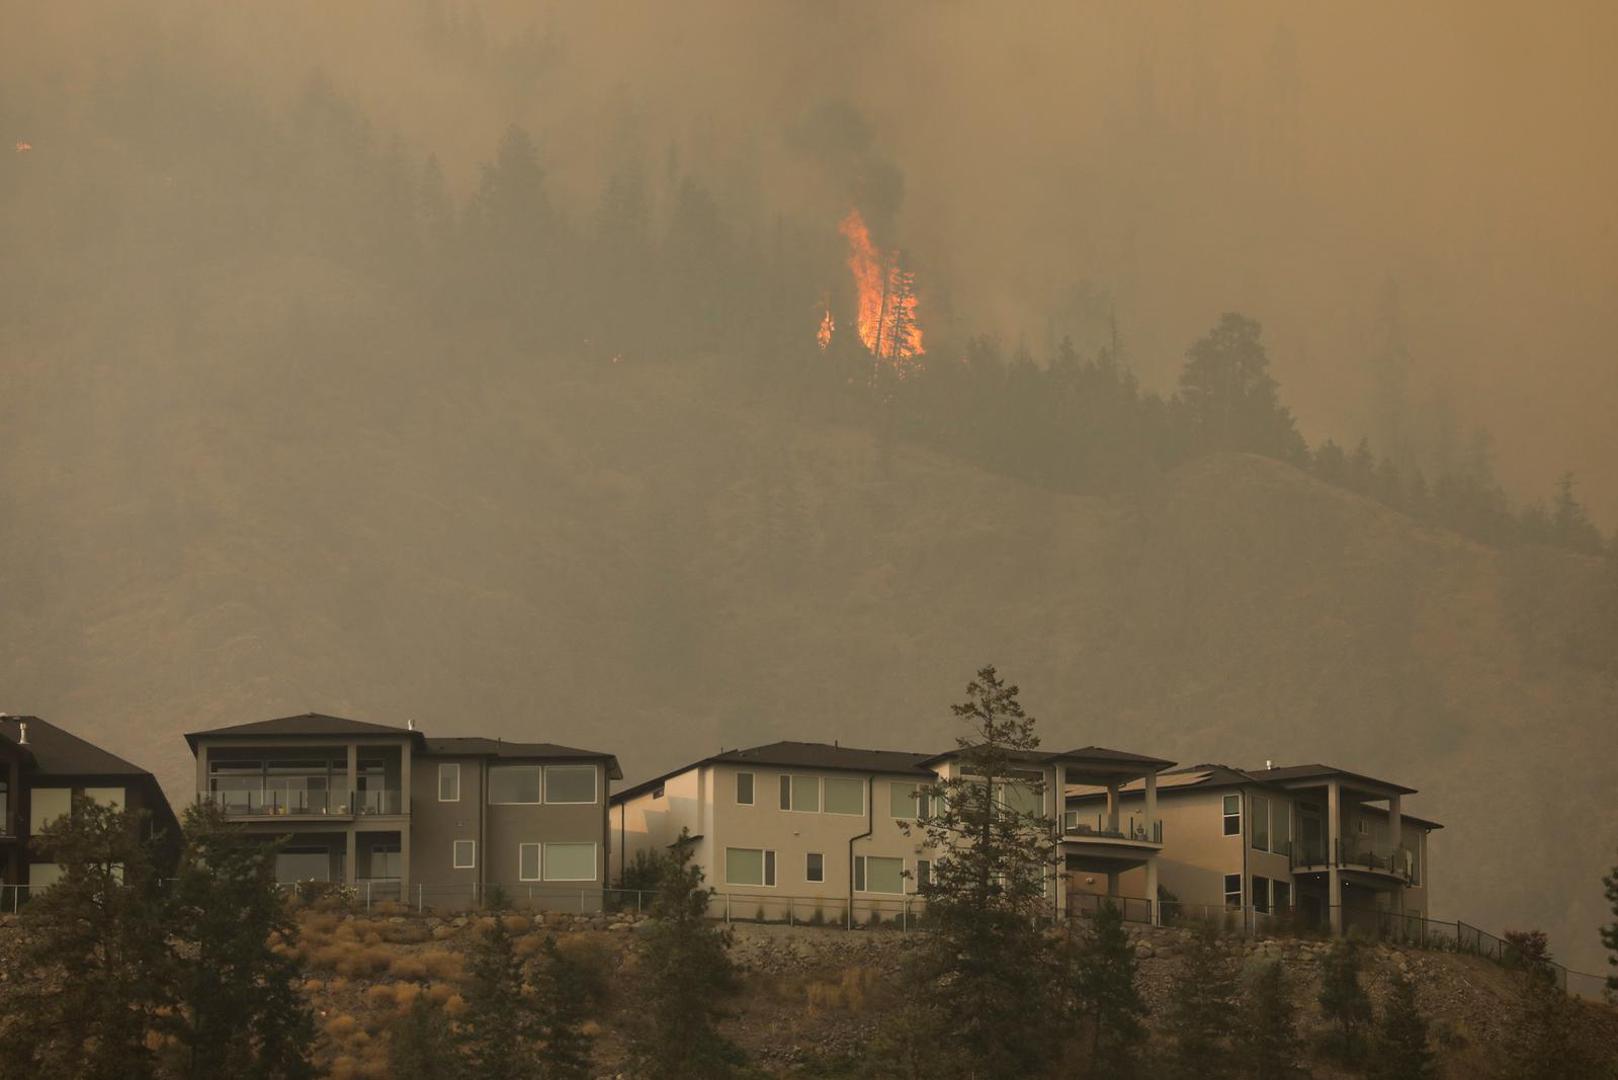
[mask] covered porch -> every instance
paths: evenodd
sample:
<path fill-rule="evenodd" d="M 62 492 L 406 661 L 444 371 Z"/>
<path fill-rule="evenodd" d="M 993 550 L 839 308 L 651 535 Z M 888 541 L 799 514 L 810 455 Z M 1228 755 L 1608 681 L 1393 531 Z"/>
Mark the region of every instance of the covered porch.
<path fill-rule="evenodd" d="M 1060 848 L 1063 871 L 1059 878 L 1059 910 L 1068 915 L 1094 909 L 1105 900 L 1112 900 L 1132 921 L 1159 922 L 1157 859 L 1163 844 L 1163 825 L 1157 810 L 1157 774 L 1174 763 L 1165 760 L 1090 746 L 1057 759 L 1057 789 L 1064 793 Z M 1143 871 L 1145 896 L 1127 897 L 1120 894 L 1120 877 L 1135 869 Z M 1136 783 L 1145 797 L 1137 810 L 1125 814 L 1120 796 L 1124 786 Z"/>

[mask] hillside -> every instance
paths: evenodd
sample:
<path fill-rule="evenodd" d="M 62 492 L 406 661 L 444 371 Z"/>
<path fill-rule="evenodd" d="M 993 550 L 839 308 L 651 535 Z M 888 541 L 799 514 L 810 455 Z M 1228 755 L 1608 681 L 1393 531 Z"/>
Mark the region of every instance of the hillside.
<path fill-rule="evenodd" d="M 326 265 L 241 265 L 187 286 L 200 291 L 184 318 L 166 310 L 163 289 L 126 274 L 73 325 L 37 326 L 0 374 L 0 596 L 0 709 L 46 716 L 158 771 L 176 802 L 189 796 L 184 730 L 311 709 L 455 732 L 547 739 L 617 751 L 631 780 L 724 747 L 792 736 L 897 748 L 942 746 L 953 736 L 947 707 L 977 664 L 992 660 L 1019 683 L 1050 744 L 1113 744 L 1189 762 L 1331 761 L 1420 787 L 1410 809 L 1447 823 L 1432 845 L 1436 913 L 1496 928 L 1543 925 L 1572 965 L 1595 969 L 1600 877 L 1618 844 L 1618 806 L 1611 801 L 1618 585 L 1605 564 L 1558 552 L 1480 548 L 1266 459 L 1233 455 L 1196 460 L 1127 500 L 1059 495 L 759 401 L 722 366 L 538 361 L 518 350 L 477 351 L 428 335 L 417 320 Z M 294 299 L 252 286 L 260 277 L 303 282 Z"/>

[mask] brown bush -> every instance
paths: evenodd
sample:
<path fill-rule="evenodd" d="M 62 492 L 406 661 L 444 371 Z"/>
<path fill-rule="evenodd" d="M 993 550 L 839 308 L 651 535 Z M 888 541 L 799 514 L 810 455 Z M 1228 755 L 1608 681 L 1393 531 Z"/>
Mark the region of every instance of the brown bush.
<path fill-rule="evenodd" d="M 508 933 L 514 935 L 527 934 L 532 924 L 528 917 L 518 914 L 509 914 L 502 917 Z"/>
<path fill-rule="evenodd" d="M 410 954 L 397 954 L 391 959 L 388 970 L 389 975 L 395 979 L 410 980 L 418 980 L 426 978 L 428 974 L 427 964 L 418 956 Z"/>
<path fill-rule="evenodd" d="M 402 982 L 395 985 L 393 994 L 395 1004 L 401 1011 L 408 1010 L 422 991 L 422 987 L 418 984 L 413 982 Z"/>
<path fill-rule="evenodd" d="M 435 980 L 461 981 L 465 976 L 465 961 L 462 954 L 446 949 L 430 949 L 417 954 L 417 958 L 424 967 L 427 974 Z"/>
<path fill-rule="evenodd" d="M 360 1077 L 359 1062 L 353 1056 L 343 1055 L 334 1059 L 328 1067 L 327 1075 L 332 1080 L 356 1080 Z"/>
<path fill-rule="evenodd" d="M 336 1040 L 345 1040 L 355 1035 L 359 1030 L 359 1022 L 351 1015 L 345 1013 L 334 1016 L 325 1023 L 325 1030 L 328 1036 Z"/>
<path fill-rule="evenodd" d="M 467 1006 L 464 998 L 459 993 L 453 993 L 444 1003 L 444 1008 L 446 1013 L 450 1016 L 457 1016 L 463 1013 Z"/>
<path fill-rule="evenodd" d="M 363 995 L 366 1005 L 372 1009 L 380 1009 L 392 1006 L 395 999 L 394 986 L 387 984 L 378 984 L 370 987 Z"/>
<path fill-rule="evenodd" d="M 456 996 L 454 988 L 446 983 L 437 983 L 429 986 L 426 991 L 429 999 L 438 1005 L 446 1005 L 451 998 Z"/>

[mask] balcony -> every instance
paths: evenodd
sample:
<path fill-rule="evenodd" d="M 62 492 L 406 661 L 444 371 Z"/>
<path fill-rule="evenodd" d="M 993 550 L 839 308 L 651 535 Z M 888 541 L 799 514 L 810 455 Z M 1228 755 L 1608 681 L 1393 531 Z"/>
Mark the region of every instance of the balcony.
<path fill-rule="evenodd" d="M 1334 868 L 1359 870 L 1396 877 L 1408 881 L 1414 876 L 1413 853 L 1405 847 L 1384 842 L 1376 842 L 1365 836 L 1352 836 L 1338 840 L 1334 848 L 1323 842 L 1299 843 L 1293 848 L 1292 869 L 1304 871 Z"/>
<path fill-rule="evenodd" d="M 326 790 L 238 788 L 199 793 L 199 802 L 211 802 L 232 818 L 299 817 L 322 817 L 345 818 L 356 816 L 397 815 L 404 813 L 401 790 L 373 788 L 361 790 L 351 800 L 346 787 Z"/>
<path fill-rule="evenodd" d="M 1064 838 L 1069 840 L 1090 841 L 1120 841 L 1161 846 L 1163 842 L 1163 825 L 1160 819 L 1153 820 L 1132 816 L 1125 818 L 1121 817 L 1116 828 L 1110 825 L 1104 814 L 1097 814 L 1092 817 L 1069 811 L 1064 818 Z"/>

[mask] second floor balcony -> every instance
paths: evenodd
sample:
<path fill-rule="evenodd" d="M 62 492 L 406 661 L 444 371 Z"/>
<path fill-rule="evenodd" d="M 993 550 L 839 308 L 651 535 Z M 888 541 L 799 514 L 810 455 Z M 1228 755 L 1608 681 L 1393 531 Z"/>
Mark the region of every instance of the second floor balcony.
<path fill-rule="evenodd" d="M 1159 819 L 1150 820 L 1136 815 L 1121 815 L 1114 824 L 1105 813 L 1087 814 L 1069 810 L 1064 817 L 1064 838 L 1070 840 L 1112 840 L 1161 846 L 1163 842 L 1163 822 Z"/>
<path fill-rule="evenodd" d="M 1303 841 L 1293 845 L 1291 862 L 1294 870 L 1304 871 L 1335 868 L 1367 871 L 1411 881 L 1416 878 L 1415 854 L 1410 848 L 1365 836 L 1356 835 L 1342 838 L 1334 845 L 1322 840 Z"/>
<path fill-rule="evenodd" d="M 199 800 L 215 804 L 229 817 L 254 818 L 277 817 L 327 817 L 346 818 L 371 815 L 396 815 L 405 813 L 401 790 L 385 788 L 366 788 L 352 793 L 343 785 L 322 788 L 296 787 L 227 787 L 199 793 Z"/>

